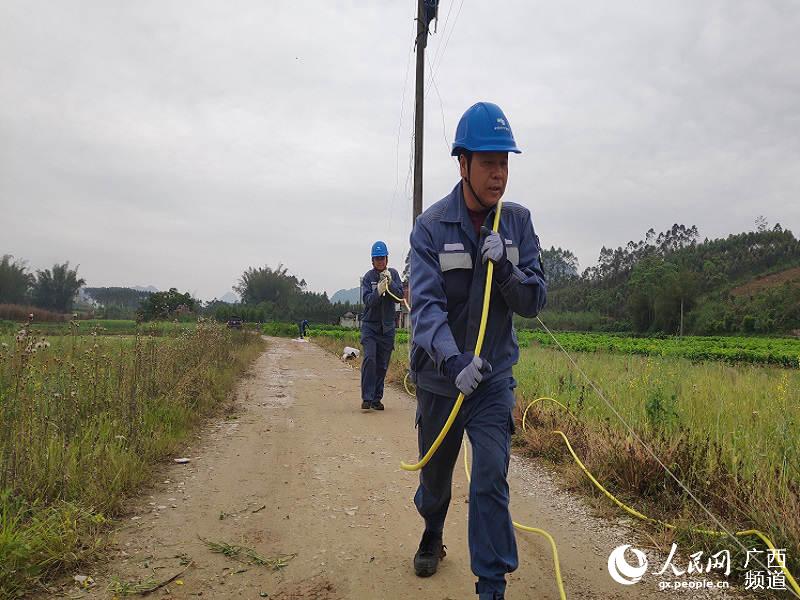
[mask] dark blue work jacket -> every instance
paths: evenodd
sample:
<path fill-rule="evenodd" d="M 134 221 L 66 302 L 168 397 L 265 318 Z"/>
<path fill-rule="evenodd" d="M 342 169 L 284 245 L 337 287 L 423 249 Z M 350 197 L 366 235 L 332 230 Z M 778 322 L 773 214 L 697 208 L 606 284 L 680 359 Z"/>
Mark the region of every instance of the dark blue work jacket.
<path fill-rule="evenodd" d="M 450 194 L 427 209 L 416 221 L 411 236 L 410 284 L 413 334 L 410 370 L 418 386 L 437 394 L 456 397 L 458 389 L 442 372 L 446 360 L 463 352 L 475 350 L 482 309 L 487 265 L 481 262 L 480 246 L 484 240 L 478 238 L 469 217 L 460 181 Z M 541 265 L 539 241 L 534 230 L 529 210 L 515 203 L 503 202 L 499 232 L 506 244 L 506 255 L 514 267 L 507 280 L 493 282 L 490 307 L 481 355 L 491 363 L 493 370 L 488 379 L 512 376 L 512 366 L 518 361 L 519 349 L 512 323 L 513 312 L 528 317 L 536 316 L 546 303 L 546 284 Z M 487 214 L 484 225 L 491 229 L 496 212 L 493 208 Z"/>
<path fill-rule="evenodd" d="M 396 302 L 388 293 L 380 296 L 377 291 L 380 274 L 374 267 L 368 271 L 362 279 L 361 288 L 361 296 L 364 307 L 362 319 L 362 332 L 368 332 L 378 334 L 389 334 L 394 335 L 395 329 L 395 316 Z M 388 290 L 399 298 L 403 298 L 403 289 L 401 280 L 397 271 L 392 268 L 387 268 L 391 275 L 391 280 Z"/>

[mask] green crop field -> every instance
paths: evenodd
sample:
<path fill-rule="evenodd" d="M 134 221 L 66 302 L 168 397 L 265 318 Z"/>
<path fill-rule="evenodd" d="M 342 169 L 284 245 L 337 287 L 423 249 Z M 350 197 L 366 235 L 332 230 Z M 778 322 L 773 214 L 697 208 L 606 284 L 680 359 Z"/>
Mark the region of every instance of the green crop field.
<path fill-rule="evenodd" d="M 556 347 L 560 344 L 566 351 L 626 354 L 662 357 L 685 358 L 695 362 L 718 361 L 730 363 L 748 363 L 800 368 L 800 339 L 794 338 L 747 337 L 702 337 L 698 336 L 676 337 L 631 337 L 620 334 L 596 333 L 554 333 L 558 345 L 546 331 L 520 330 L 517 334 L 519 345 L 524 348 L 534 345 Z M 338 339 L 358 339 L 353 329 L 313 326 L 309 331 L 310 335 Z M 396 343 L 407 343 L 409 335 L 406 330 L 397 330 Z"/>
<path fill-rule="evenodd" d="M 696 336 L 674 337 L 631 337 L 620 334 L 582 333 L 554 333 L 555 338 L 566 350 L 584 352 L 606 352 L 655 356 L 687 358 L 693 361 L 718 361 L 763 364 L 773 364 L 788 367 L 800 368 L 800 338 L 744 337 L 730 336 L 706 337 Z M 536 344 L 548 346 L 556 346 L 555 342 L 547 332 L 540 331 L 522 330 L 517 333 L 521 347 Z"/>

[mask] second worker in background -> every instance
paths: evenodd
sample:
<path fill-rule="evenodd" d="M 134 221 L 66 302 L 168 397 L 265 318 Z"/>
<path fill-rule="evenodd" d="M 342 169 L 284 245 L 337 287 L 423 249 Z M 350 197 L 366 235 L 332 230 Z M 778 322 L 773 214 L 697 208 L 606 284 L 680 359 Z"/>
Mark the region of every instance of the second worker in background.
<path fill-rule="evenodd" d="M 403 298 L 403 289 L 399 274 L 396 270 L 388 267 L 388 250 L 384 241 L 377 241 L 372 245 L 371 256 L 373 267 L 363 276 L 361 286 L 361 298 L 364 305 L 364 310 L 361 322 L 361 341 L 363 352 L 361 371 L 361 382 L 362 410 L 385 410 L 382 401 L 384 389 L 384 381 L 392 351 L 394 350 L 396 300 L 392 296 Z"/>

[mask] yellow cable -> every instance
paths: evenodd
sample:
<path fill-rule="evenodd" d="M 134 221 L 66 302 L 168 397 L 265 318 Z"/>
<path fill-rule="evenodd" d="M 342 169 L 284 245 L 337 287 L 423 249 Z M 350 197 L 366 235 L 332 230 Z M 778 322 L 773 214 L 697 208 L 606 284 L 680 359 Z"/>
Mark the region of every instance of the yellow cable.
<path fill-rule="evenodd" d="M 464 400 L 464 394 L 460 393 L 448 418 L 439 434 L 428 451 L 417 464 L 410 464 L 401 461 L 401 468 L 408 471 L 416 471 L 424 467 L 438 449 L 451 427 Z M 491 287 L 493 276 L 493 264 L 490 260 L 487 265 L 487 270 L 480 326 L 474 354 L 480 356 L 484 338 L 490 303 Z M 553 553 L 556 577 L 559 589 L 561 600 L 567 600 L 562 581 L 557 549 L 555 542 L 551 535 L 543 530 L 526 526 L 513 522 L 514 527 L 526 531 L 540 534 L 548 539 Z M 502 202 L 498 203 L 492 230 L 497 233 L 499 226 Z M 465 465 L 468 481 L 470 477 L 468 470 L 467 458 L 465 449 Z"/>
<path fill-rule="evenodd" d="M 557 430 L 552 432 L 561 436 L 575 462 L 600 491 L 626 512 L 642 520 L 661 525 L 670 529 L 677 529 L 676 525 L 657 519 L 650 518 L 622 502 L 612 494 L 595 478 L 578 457 L 565 434 L 561 431 Z M 439 434 L 428 451 L 418 463 L 412 465 L 401 461 L 401 468 L 408 471 L 417 471 L 424 467 L 438 449 L 451 427 L 464 400 L 464 394 L 460 393 L 452 410 Z M 474 355 L 479 356 L 483 345 L 490 301 L 491 286 L 494 266 L 491 260 L 487 266 L 487 271 L 480 327 Z M 775 559 L 795 592 L 800 596 L 800 585 L 777 554 L 775 545 L 762 531 L 752 529 L 735 532 L 734 536 L 741 537 L 757 536 L 773 551 Z M 555 574 L 561 600 L 566 600 L 566 595 L 564 590 L 556 544 L 552 536 L 544 530 L 524 525 L 512 520 L 513 526 L 520 530 L 539 534 L 545 537 L 550 544 L 553 554 Z M 572 417 L 578 419 L 569 408 L 557 400 L 549 397 L 540 397 L 528 404 L 522 416 L 522 429 L 526 431 L 526 416 L 531 407 L 541 401 L 547 400 L 557 404 L 569 412 Z M 726 536 L 727 532 L 698 528 L 689 528 L 690 531 L 707 535 L 722 537 Z M 498 231 L 502 202 L 498 202 L 492 231 Z M 466 447 L 465 443 L 464 463 L 467 480 L 471 484 L 471 477 Z M 402 302 L 410 312 L 411 308 L 405 299 L 398 298 L 387 289 L 387 293 L 398 302 Z M 407 382 L 409 374 L 407 372 L 403 381 L 406 392 L 411 396 L 416 396 L 409 390 Z"/>
<path fill-rule="evenodd" d="M 457 398 L 452 410 L 439 434 L 428 451 L 418 463 L 410 464 L 405 462 L 401 462 L 401 468 L 407 471 L 415 471 L 419 470 L 425 466 L 433 455 L 438 449 L 451 427 L 457 415 L 464 400 L 464 394 L 460 393 Z M 479 357 L 484 339 L 490 301 L 492 278 L 493 280 L 493 264 L 490 260 L 487 264 L 487 269 L 482 312 L 478 336 L 474 354 Z M 497 232 L 499 226 L 502 202 L 498 202 L 492 231 Z"/>
<path fill-rule="evenodd" d="M 412 397 L 416 397 L 416 394 L 410 391 L 408 384 L 409 373 L 407 372 L 404 377 L 403 382 L 404 388 L 408 395 Z"/>
<path fill-rule="evenodd" d="M 551 547 L 553 557 L 555 576 L 561 600 L 566 600 L 566 595 L 563 583 L 560 567 L 560 562 L 556 544 L 554 538 L 545 530 L 524 525 L 512 520 L 513 525 L 516 529 L 541 535 L 547 539 Z M 465 442 L 464 449 L 464 464 L 466 476 L 469 484 L 471 482 L 471 477 L 467 452 L 467 445 Z"/>
<path fill-rule="evenodd" d="M 604 487 L 591 473 L 579 458 L 572 447 L 567 437 L 562 431 L 557 430 L 552 432 L 562 437 L 574 461 L 596 487 L 607 497 L 629 514 L 645 521 L 661 525 L 669 529 L 679 529 L 676 525 L 661 520 L 648 517 L 619 500 Z M 800 596 L 800 586 L 778 555 L 774 553 L 776 548 L 769 538 L 758 530 L 750 529 L 735 532 L 736 537 L 744 537 L 755 536 L 759 538 L 773 551 L 775 559 L 796 593 Z M 728 533 L 721 531 L 691 527 L 689 531 L 723 538 Z M 532 406 L 542 400 L 551 400 L 569 411 L 567 407 L 552 398 L 542 397 L 530 403 L 523 414 L 523 432 L 526 428 L 525 415 Z M 467 459 L 465 453 L 465 468 L 468 468 Z M 524 526 L 519 528 L 527 531 L 533 528 L 524 529 Z"/>
<path fill-rule="evenodd" d="M 405 305 L 409 312 L 410 312 L 411 309 L 408 303 L 405 298 L 400 298 L 395 295 L 387 288 L 386 293 L 392 298 L 396 301 Z"/>
<path fill-rule="evenodd" d="M 577 418 L 568 407 L 563 404 L 557 400 L 549 397 L 541 397 L 528 404 L 528 405 L 523 413 L 522 420 L 522 428 L 524 432 L 526 429 L 526 417 L 529 410 L 536 404 L 541 401 L 548 400 L 553 402 L 557 404 L 569 412 L 569 413 L 573 418 Z"/>

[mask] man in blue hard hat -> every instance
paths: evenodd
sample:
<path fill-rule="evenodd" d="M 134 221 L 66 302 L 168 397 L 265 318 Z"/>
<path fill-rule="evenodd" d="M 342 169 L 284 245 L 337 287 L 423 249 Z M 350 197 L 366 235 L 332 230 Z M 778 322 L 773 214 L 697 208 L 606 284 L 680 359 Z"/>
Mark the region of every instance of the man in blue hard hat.
<path fill-rule="evenodd" d="M 540 259 L 540 248 L 528 208 L 509 202 L 503 202 L 498 234 L 491 231 L 497 205 L 504 194 L 508 177 L 508 152 L 520 153 L 505 115 L 497 105 L 481 101 L 468 109 L 458 123 L 452 154 L 458 158 L 461 179 L 447 196 L 430 207 L 416 221 L 411 236 L 410 282 L 413 332 L 410 368 L 417 387 L 417 425 L 420 457 L 426 453 L 443 427 L 460 391 L 466 397 L 453 425 L 438 450 L 422 470 L 414 502 L 426 525 L 414 562 L 415 573 L 422 577 L 433 575 L 445 554 L 442 535 L 451 495 L 452 474 L 464 432 L 469 436 L 472 452 L 468 537 L 472 571 L 477 576 L 476 591 L 481 599 L 495 600 L 504 598 L 505 575 L 518 567 L 517 550 L 509 508 L 508 468 L 511 436 L 514 430 L 512 411 L 515 402 L 512 369 L 520 352 L 512 324 L 513 313 L 533 318 L 545 306 L 546 287 Z M 487 261 L 495 264 L 491 300 L 481 357 L 474 356 L 482 310 Z"/>
<path fill-rule="evenodd" d="M 398 298 L 403 298 L 403 289 L 400 277 L 396 270 L 388 267 L 388 250 L 384 241 L 377 241 L 372 245 L 371 254 L 373 268 L 363 276 L 361 286 L 361 297 L 365 308 L 361 322 L 361 341 L 363 352 L 361 371 L 361 410 L 385 410 L 382 401 L 384 389 L 384 380 L 394 346 L 395 330 L 395 313 L 396 301 L 390 294 Z"/>

